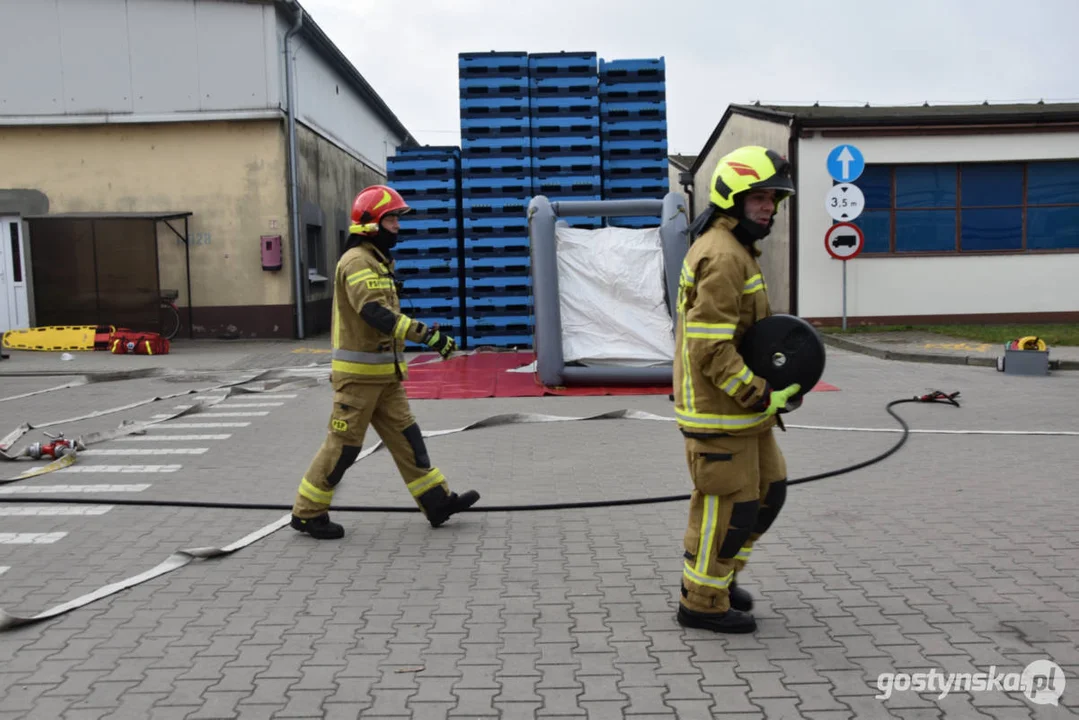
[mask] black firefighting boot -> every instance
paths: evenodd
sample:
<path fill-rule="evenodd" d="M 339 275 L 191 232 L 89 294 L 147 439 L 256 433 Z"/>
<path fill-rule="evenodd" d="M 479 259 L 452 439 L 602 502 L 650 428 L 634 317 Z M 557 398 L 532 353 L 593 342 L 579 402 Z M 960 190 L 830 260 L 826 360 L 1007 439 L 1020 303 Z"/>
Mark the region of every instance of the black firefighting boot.
<path fill-rule="evenodd" d="M 454 492 L 447 494 L 443 487 L 437 487 L 421 495 L 420 502 L 424 509 L 427 518 L 432 527 L 437 528 L 447 521 L 451 516 L 472 506 L 480 499 L 480 494 L 472 489 L 460 495 Z"/>
<path fill-rule="evenodd" d="M 732 608 L 724 613 L 702 613 L 689 610 L 680 604 L 677 616 L 677 620 L 682 627 L 704 629 L 719 633 L 742 634 L 754 632 L 758 627 L 752 615 Z"/>
<path fill-rule="evenodd" d="M 739 611 L 749 613 L 753 607 L 753 596 L 746 590 L 738 587 L 736 582 L 732 582 L 729 588 L 729 599 L 731 608 Z"/>
<path fill-rule="evenodd" d="M 293 515 L 291 519 L 291 527 L 298 531 L 310 534 L 314 539 L 340 539 L 345 535 L 343 526 L 331 521 L 327 512 L 313 518 L 303 519 Z"/>

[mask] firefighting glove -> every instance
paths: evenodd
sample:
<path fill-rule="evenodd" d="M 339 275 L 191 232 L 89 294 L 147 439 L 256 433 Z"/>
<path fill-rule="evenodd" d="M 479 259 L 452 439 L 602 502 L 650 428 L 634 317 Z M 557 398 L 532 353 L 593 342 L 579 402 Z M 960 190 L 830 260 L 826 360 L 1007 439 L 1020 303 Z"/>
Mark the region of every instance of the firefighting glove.
<path fill-rule="evenodd" d="M 455 340 L 449 335 L 443 333 L 432 326 L 423 337 L 423 343 L 440 354 L 443 359 L 448 359 L 455 352 L 457 348 Z"/>
<path fill-rule="evenodd" d="M 800 385 L 795 383 L 779 391 L 770 391 L 768 398 L 768 405 L 765 411 L 766 416 L 771 416 L 783 410 L 794 409 L 798 406 L 788 407 L 788 402 L 792 396 L 798 393 L 800 389 Z"/>

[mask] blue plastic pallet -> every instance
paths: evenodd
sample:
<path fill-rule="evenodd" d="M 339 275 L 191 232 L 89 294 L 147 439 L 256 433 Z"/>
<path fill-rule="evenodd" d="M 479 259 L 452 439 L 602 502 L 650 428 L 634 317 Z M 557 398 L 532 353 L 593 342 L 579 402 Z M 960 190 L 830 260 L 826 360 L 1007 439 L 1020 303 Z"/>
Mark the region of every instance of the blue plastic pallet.
<path fill-rule="evenodd" d="M 518 314 L 490 314 L 478 319 L 467 315 L 469 333 L 478 336 L 486 334 L 526 334 L 531 332 L 534 326 L 533 318 L 526 313 Z"/>
<path fill-rule="evenodd" d="M 608 218 L 608 225 L 615 227 L 632 228 L 637 229 L 649 227 L 658 227 L 662 224 L 660 216 L 620 216 Z"/>
<path fill-rule="evenodd" d="M 538 78 L 533 76 L 529 80 L 529 88 L 532 97 L 554 97 L 558 96 L 567 97 L 577 96 L 584 97 L 590 97 L 599 95 L 600 87 L 598 77 L 552 77 Z"/>
<path fill-rule="evenodd" d="M 530 135 L 530 129 L 527 122 L 523 125 L 508 124 L 504 125 L 496 125 L 495 123 L 498 119 L 492 118 L 486 120 L 485 124 L 469 127 L 462 127 L 460 132 L 462 139 L 496 138 L 501 140 L 510 139 L 526 140 Z"/>
<path fill-rule="evenodd" d="M 528 220 L 526 216 L 493 216 L 469 217 L 464 220 L 464 233 L 467 243 L 469 238 L 488 236 L 527 236 L 528 228 Z"/>
<path fill-rule="evenodd" d="M 503 278 L 529 275 L 531 265 L 529 257 L 488 257 L 465 257 L 463 260 L 466 271 L 466 276 L 476 278 L 485 278 L 498 277 Z"/>
<path fill-rule="evenodd" d="M 460 313 L 460 299 L 458 293 L 451 293 L 439 297 L 437 296 L 418 298 L 409 298 L 408 302 L 412 309 L 422 316 L 436 315 L 443 316 L 451 316 Z"/>
<path fill-rule="evenodd" d="M 665 176 L 658 180 L 650 178 L 632 178 L 634 177 L 604 179 L 603 186 L 607 189 L 636 189 L 647 192 L 650 192 L 653 188 L 660 187 L 665 189 L 669 183 L 669 176 Z"/>
<path fill-rule="evenodd" d="M 465 196 L 462 201 L 462 212 L 465 218 L 481 219 L 485 217 L 496 216 L 515 216 L 526 217 L 527 209 L 530 199 L 529 197 L 477 197 Z"/>
<path fill-rule="evenodd" d="M 415 217 L 415 213 L 409 213 L 402 218 L 401 223 L 401 227 L 402 231 L 409 230 L 411 235 L 431 233 L 433 234 L 450 233 L 456 233 L 458 226 L 457 220 L 455 216 L 433 219 L 420 219 Z"/>
<path fill-rule="evenodd" d="M 440 146 L 427 145 L 423 146 L 399 146 L 395 148 L 396 156 L 411 159 L 442 159 L 460 156 L 460 148 L 456 146 Z"/>
<path fill-rule="evenodd" d="M 600 154 L 606 160 L 641 158 L 657 158 L 666 159 L 668 155 L 668 147 L 666 138 L 658 139 L 651 138 L 646 140 L 605 140 Z"/>
<path fill-rule="evenodd" d="M 600 120 L 606 122 L 642 122 L 653 121 L 665 122 L 667 117 L 666 102 L 609 102 L 601 105 Z"/>
<path fill-rule="evenodd" d="M 587 156 L 573 156 L 537 158 L 533 159 L 532 176 L 557 177 L 569 175 L 602 175 L 602 165 L 600 156 L 596 154 Z"/>
<path fill-rule="evenodd" d="M 667 123 L 665 119 L 636 120 L 610 120 L 602 119 L 600 123 L 601 131 L 604 137 L 650 137 L 665 136 L 667 131 Z"/>
<path fill-rule="evenodd" d="M 530 256 L 530 242 L 526 233 L 512 237 L 465 237 L 465 251 L 466 257 L 480 258 L 492 256 L 503 257 Z"/>
<path fill-rule="evenodd" d="M 520 76 L 482 77 L 459 78 L 459 94 L 461 98 L 496 97 L 517 97 L 529 94 L 530 82 L 527 73 Z"/>
<path fill-rule="evenodd" d="M 407 283 L 413 278 L 438 278 L 457 277 L 460 260 L 456 255 L 450 257 L 442 258 L 398 258 L 395 264 L 395 273 L 402 281 Z"/>
<path fill-rule="evenodd" d="M 581 181 L 573 182 L 556 177 L 552 178 L 536 179 L 533 185 L 534 194 L 547 196 L 550 200 L 561 199 L 598 199 L 602 189 L 602 183 L 599 176 L 595 176 L 592 182 Z"/>
<path fill-rule="evenodd" d="M 532 283 L 530 274 L 521 275 L 477 277 L 470 276 L 466 277 L 466 295 L 480 297 L 510 296 L 531 294 Z"/>
<path fill-rule="evenodd" d="M 408 220 L 435 219 L 452 219 L 456 217 L 456 193 L 452 196 L 448 195 L 444 198 L 420 198 L 412 197 L 406 192 L 400 192 L 413 211 L 405 216 Z"/>
<path fill-rule="evenodd" d="M 513 348 L 520 349 L 528 349 L 532 348 L 533 338 L 532 334 L 512 335 L 473 335 L 470 333 L 467 337 L 467 348 L 472 349 L 480 347 L 491 347 L 503 349 Z"/>
<path fill-rule="evenodd" d="M 457 180 L 455 177 L 445 178 L 426 178 L 418 177 L 405 180 L 399 181 L 396 188 L 401 192 L 429 193 L 436 191 L 448 194 L 456 194 Z"/>
<path fill-rule="evenodd" d="M 604 164 L 603 169 L 604 183 L 614 180 L 631 179 L 636 179 L 642 182 L 653 181 L 669 176 L 669 169 L 655 161 L 655 165 L 640 167 L 621 167 L 614 165 Z"/>
<path fill-rule="evenodd" d="M 437 175 L 436 171 L 443 173 L 454 173 L 458 167 L 459 159 L 454 157 L 437 158 L 412 157 L 406 156 L 394 156 L 387 158 L 387 170 L 389 175 Z"/>
<path fill-rule="evenodd" d="M 597 134 L 590 136 L 568 137 L 553 137 L 547 138 L 533 137 L 531 141 L 531 153 L 532 157 L 548 158 L 578 156 L 591 156 L 601 153 L 601 137 Z"/>
<path fill-rule="evenodd" d="M 581 68 L 594 71 L 598 69 L 598 54 L 593 51 L 559 51 L 555 52 L 547 52 L 529 53 L 529 69 L 544 72 L 571 71 L 576 68 Z"/>
<path fill-rule="evenodd" d="M 460 76 L 506 75 L 519 73 L 527 74 L 529 67 L 528 53 L 523 51 L 519 52 L 507 51 L 493 51 L 489 52 L 463 52 L 458 54 L 458 65 Z"/>
<path fill-rule="evenodd" d="M 513 157 L 485 158 L 468 158 L 462 161 L 462 172 L 465 177 L 472 178 L 496 176 L 524 177 L 531 173 L 531 158 L 525 154 Z"/>
<path fill-rule="evenodd" d="M 531 138 L 462 138 L 462 156 L 466 159 L 485 157 L 515 157 L 523 155 L 531 156 Z"/>
<path fill-rule="evenodd" d="M 601 84 L 599 88 L 601 103 L 614 102 L 624 102 L 631 101 L 638 102 L 647 101 L 658 102 L 666 100 L 666 89 L 663 83 L 637 83 L 635 84 Z"/>
<path fill-rule="evenodd" d="M 413 278 L 403 283 L 400 292 L 402 300 L 413 299 L 456 297 L 459 293 L 459 278 L 455 275 L 438 278 Z"/>
<path fill-rule="evenodd" d="M 598 72 L 601 78 L 614 82 L 653 82 L 665 80 L 665 58 L 636 59 L 621 59 L 609 61 L 600 59 Z"/>
<path fill-rule="evenodd" d="M 405 260 L 411 258 L 447 258 L 454 257 L 458 250 L 456 233 L 453 237 L 438 237 L 434 238 L 401 236 L 401 239 L 393 251 L 395 260 Z"/>
<path fill-rule="evenodd" d="M 555 136 L 561 136 L 576 137 L 593 135 L 601 130 L 600 120 L 597 116 L 585 117 L 552 116 L 548 117 L 531 118 L 531 133 L 534 138 L 539 138 Z"/>
<path fill-rule="evenodd" d="M 516 178 L 506 177 L 474 178 L 466 177 L 463 183 L 463 193 L 473 199 L 484 197 L 519 197 L 531 195 L 532 183 L 531 173 L 529 176 Z"/>
<path fill-rule="evenodd" d="M 529 98 L 527 95 L 512 97 L 491 97 L 465 98 L 460 101 L 460 112 L 461 118 L 474 118 L 511 116 L 527 116 L 531 110 Z"/>
<path fill-rule="evenodd" d="M 533 118 L 560 115 L 583 117 L 591 117 L 599 114 L 601 106 L 598 94 L 583 96 L 571 96 L 531 97 L 529 105 L 529 109 Z"/>
<path fill-rule="evenodd" d="M 478 324 L 489 318 L 498 319 L 509 317 L 528 317 L 534 312 L 534 308 L 531 297 L 472 298 L 467 296 L 465 312 L 471 323 Z"/>

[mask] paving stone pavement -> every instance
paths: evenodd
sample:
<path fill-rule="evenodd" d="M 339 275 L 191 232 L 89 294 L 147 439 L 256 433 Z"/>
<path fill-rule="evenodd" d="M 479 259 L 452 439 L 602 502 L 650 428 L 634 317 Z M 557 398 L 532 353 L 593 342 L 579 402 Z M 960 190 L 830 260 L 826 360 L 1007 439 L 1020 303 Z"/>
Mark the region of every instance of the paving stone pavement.
<path fill-rule="evenodd" d="M 1079 507 L 1075 493 L 1077 436 L 913 433 L 895 455 L 859 471 L 793 487 L 779 520 L 755 552 L 742 583 L 756 596 L 757 634 L 726 637 L 682 628 L 674 621 L 686 510 L 684 502 L 554 511 L 466 513 L 433 531 L 416 512 L 339 512 L 348 534 L 342 542 L 320 543 L 284 528 L 227 557 L 197 562 L 46 621 L 0 633 L 0 718 L 812 718 L 1073 718 L 1079 708 Z M 1074 411 L 1079 372 L 1036 378 L 1006 376 L 986 368 L 900 363 L 830 349 L 826 380 L 841 390 L 812 394 L 779 438 L 795 478 L 870 459 L 900 439 L 883 404 L 934 389 L 960 390 L 962 406 L 904 404 L 895 409 L 915 430 L 1079 430 Z M 210 411 L 265 414 L 171 420 L 142 440 L 110 441 L 99 448 L 206 448 L 202 454 L 154 457 L 87 454 L 72 468 L 0 488 L 149 484 L 138 493 L 83 493 L 105 505 L 122 499 L 291 504 L 297 483 L 325 432 L 330 390 L 321 384 L 229 398 L 227 405 L 282 404 Z M 429 452 L 455 488 L 477 487 L 486 505 L 633 498 L 688 493 L 682 444 L 673 423 L 621 420 L 511 425 L 428 438 Z M 113 506 L 104 515 L 0 515 L 0 534 L 67 532 L 57 543 L 0 547 L 0 609 L 31 615 L 156 566 L 179 548 L 223 546 L 281 518 L 284 511 Z M 236 378 L 238 371 L 221 370 L 211 378 L 153 378 L 92 385 L 0 403 L 1 434 L 18 424 L 70 417 Z M 424 430 L 452 429 L 495 414 L 515 411 L 579 417 L 625 407 L 671 416 L 665 397 L 559 398 L 413 402 Z M 1042 658 L 1056 661 L 1069 682 L 1058 706 L 1033 704 L 1019 691 L 910 691 L 898 686 L 885 700 L 877 678 L 883 673 L 1012 673 Z M 382 450 L 348 471 L 335 500 L 341 505 L 412 507 L 389 456 Z M 179 397 L 63 426 L 70 435 L 115 427 L 123 420 L 146 419 L 192 400 Z M 60 379 L 3 378 L 0 398 L 62 383 Z M 228 435 L 216 440 L 154 440 L 155 435 Z M 191 422 L 236 423 L 229 427 L 168 429 Z M 85 473 L 112 465 L 142 466 L 130 472 Z M 10 479 L 24 466 L 5 463 L 0 476 Z M 146 471 L 145 465 L 180 465 L 174 472 Z M 50 505 L 0 504 L 0 512 Z"/>

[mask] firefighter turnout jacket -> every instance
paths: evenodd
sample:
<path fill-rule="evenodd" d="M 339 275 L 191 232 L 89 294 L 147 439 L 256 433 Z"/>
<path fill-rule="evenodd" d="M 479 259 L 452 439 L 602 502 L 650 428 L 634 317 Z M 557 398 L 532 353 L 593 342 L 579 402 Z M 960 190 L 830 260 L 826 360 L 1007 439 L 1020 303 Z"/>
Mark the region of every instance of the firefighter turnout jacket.
<path fill-rule="evenodd" d="M 722 215 L 694 241 L 685 257 L 680 280 L 673 380 L 677 422 L 686 436 L 755 435 L 767 431 L 776 424 L 775 417 L 765 414 L 771 388 L 764 379 L 754 375 L 745 364 L 737 349 L 742 337 L 751 325 L 771 314 L 766 288 L 757 258 L 759 251 L 740 242 L 731 232 L 738 220 Z"/>
<path fill-rule="evenodd" d="M 400 312 L 400 306 L 394 274 L 394 262 L 380 254 L 372 244 L 365 242 L 346 251 L 337 264 L 333 302 L 331 383 L 335 391 L 342 392 L 351 384 L 381 384 L 404 380 L 407 376 L 407 364 L 404 354 L 406 340 L 421 343 L 428 342 L 430 333 L 426 325 Z"/>

